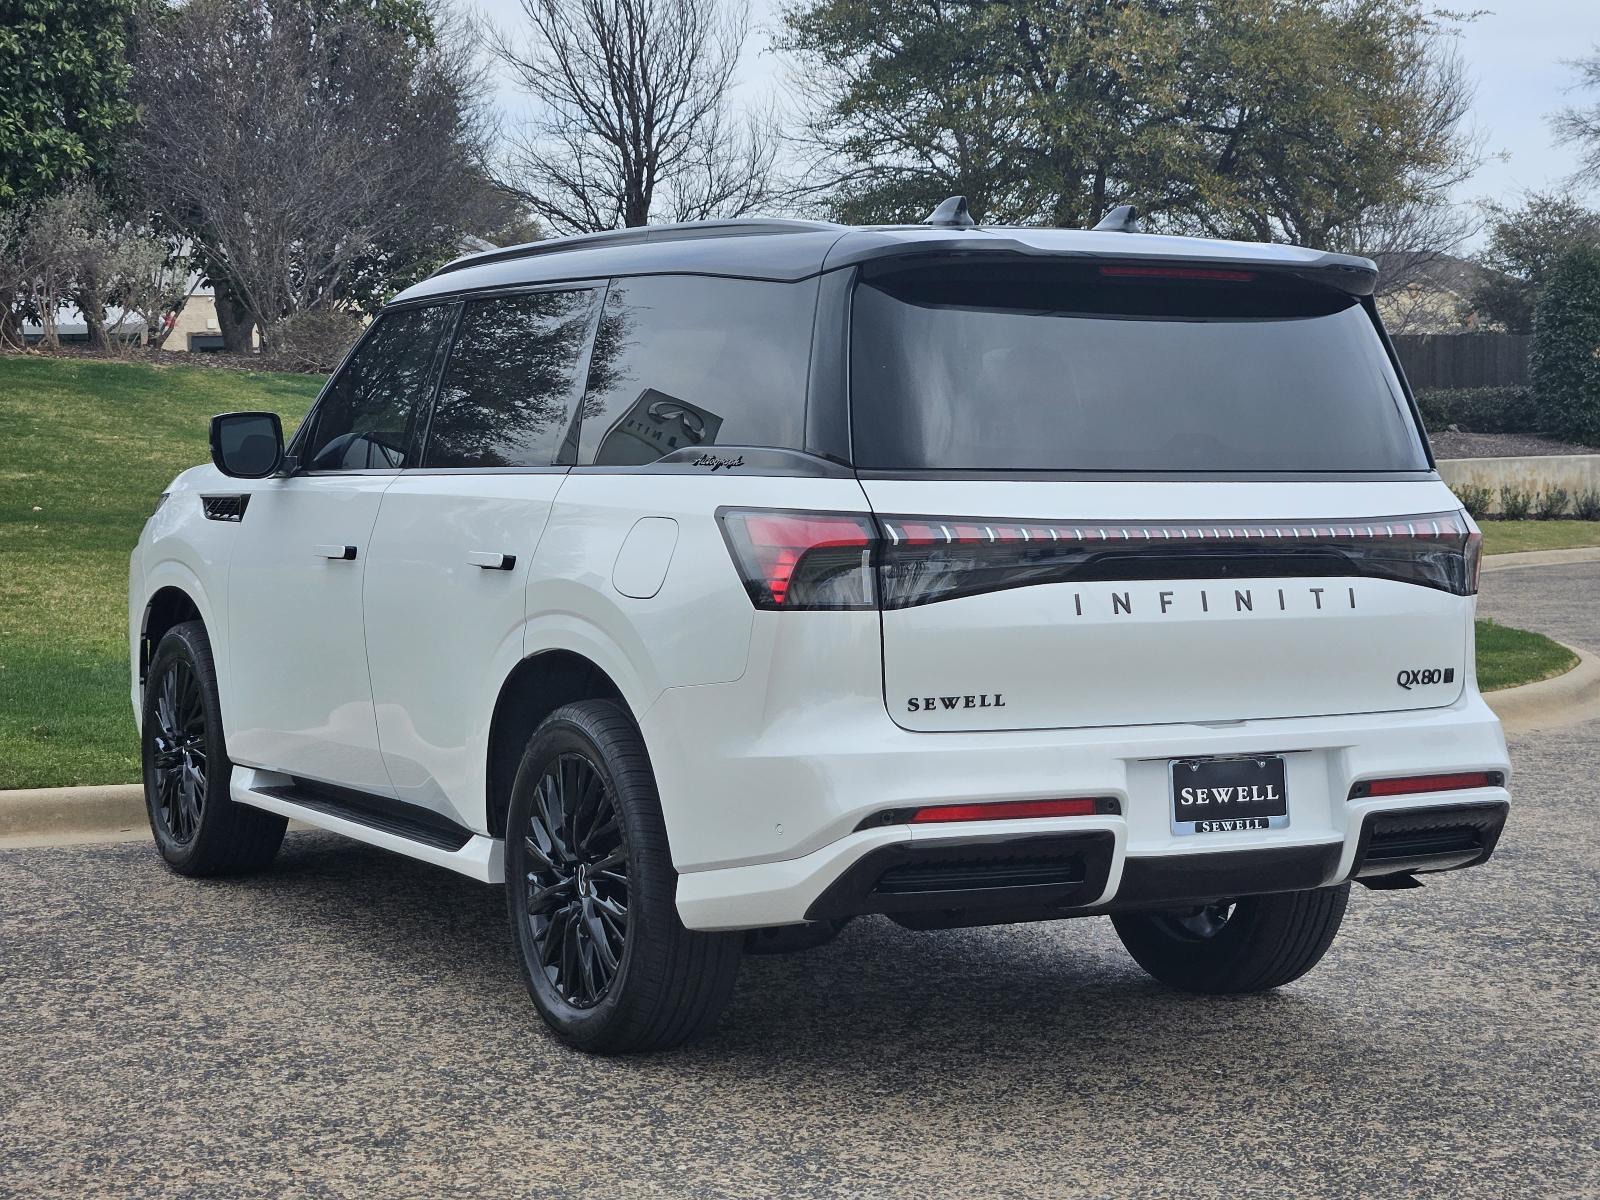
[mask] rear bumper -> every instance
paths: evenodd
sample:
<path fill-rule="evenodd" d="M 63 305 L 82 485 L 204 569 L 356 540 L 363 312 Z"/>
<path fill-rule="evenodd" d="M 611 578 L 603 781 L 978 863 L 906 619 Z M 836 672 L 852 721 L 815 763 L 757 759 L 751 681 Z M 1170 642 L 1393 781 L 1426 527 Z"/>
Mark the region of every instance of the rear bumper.
<path fill-rule="evenodd" d="M 1171 907 L 1329 886 L 1348 880 L 1452 870 L 1480 864 L 1491 858 L 1510 808 L 1504 789 L 1391 798 L 1365 812 L 1349 839 L 1172 854 L 1128 854 L 1126 826 L 1119 820 L 1075 819 L 1068 822 L 995 822 L 948 828 L 925 840 L 919 830 L 878 829 L 801 859 L 680 875 L 677 906 L 686 925 L 699 929 L 739 929 L 881 913 L 912 926 L 987 924 Z"/>
<path fill-rule="evenodd" d="M 1492 854 L 1510 800 L 1504 787 L 1351 800 L 1352 785 L 1369 778 L 1460 771 L 1511 772 L 1499 723 L 1476 692 L 1448 707 L 1407 713 L 1240 722 L 1216 727 L 1169 725 L 1036 733 L 916 734 L 894 728 L 880 715 L 790 711 L 785 720 L 764 723 L 761 706 L 689 722 L 722 738 L 663 739 L 648 716 L 645 723 L 678 869 L 678 911 L 687 926 L 707 930 L 771 926 L 878 911 L 915 923 L 934 913 L 986 911 L 989 921 L 1073 915 L 1318 887 L 1353 879 L 1472 866 Z M 1168 764 L 1174 757 L 1281 753 L 1286 759 L 1290 822 L 1282 829 L 1183 836 L 1173 832 Z M 1115 797 L 1120 812 L 1082 817 L 905 825 L 873 825 L 871 816 L 898 807 L 1069 796 Z M 691 689 L 699 707 L 740 689 Z"/>

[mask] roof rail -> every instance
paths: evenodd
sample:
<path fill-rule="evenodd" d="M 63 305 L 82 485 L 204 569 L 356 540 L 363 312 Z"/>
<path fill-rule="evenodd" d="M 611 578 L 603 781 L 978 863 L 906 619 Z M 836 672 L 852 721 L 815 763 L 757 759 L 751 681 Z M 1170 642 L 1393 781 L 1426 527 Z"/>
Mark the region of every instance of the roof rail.
<path fill-rule="evenodd" d="M 433 272 L 432 277 L 473 266 L 575 250 L 685 240 L 702 237 L 737 236 L 827 231 L 843 228 L 830 222 L 792 219 L 758 218 L 702 221 L 634 227 L 549 239 L 462 256 L 448 262 Z"/>

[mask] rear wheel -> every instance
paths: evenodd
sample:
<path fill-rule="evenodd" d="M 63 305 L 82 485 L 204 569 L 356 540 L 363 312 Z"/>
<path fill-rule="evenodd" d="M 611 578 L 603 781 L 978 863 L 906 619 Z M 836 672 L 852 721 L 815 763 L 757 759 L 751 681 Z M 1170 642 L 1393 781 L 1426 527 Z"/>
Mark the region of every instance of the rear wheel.
<path fill-rule="evenodd" d="M 286 819 L 233 802 L 228 793 L 231 770 L 221 723 L 215 672 L 205 625 L 192 620 L 174 627 L 164 635 L 154 653 L 146 678 L 142 712 L 141 745 L 147 810 L 157 848 L 169 865 L 182 874 L 196 876 L 240 874 L 262 869 L 272 861 L 284 837 Z"/>
<path fill-rule="evenodd" d="M 683 927 L 675 906 L 676 880 L 655 785 L 642 738 L 629 716 L 612 702 L 588 701 L 558 709 L 535 730 L 516 775 L 507 822 L 506 871 L 509 915 L 529 993 L 552 1030 L 570 1045 L 590 1052 L 613 1053 L 658 1050 L 689 1042 L 710 1030 L 731 996 L 738 968 L 741 935 L 694 932 Z"/>
<path fill-rule="evenodd" d="M 1181 990 L 1215 994 L 1258 992 L 1282 986 L 1304 975 L 1320 961 L 1341 925 L 1351 887 L 1348 883 L 1331 888 L 1255 897 L 1164 911 L 1115 914 L 1112 921 L 1122 942 L 1137 963 L 1159 981 Z"/>

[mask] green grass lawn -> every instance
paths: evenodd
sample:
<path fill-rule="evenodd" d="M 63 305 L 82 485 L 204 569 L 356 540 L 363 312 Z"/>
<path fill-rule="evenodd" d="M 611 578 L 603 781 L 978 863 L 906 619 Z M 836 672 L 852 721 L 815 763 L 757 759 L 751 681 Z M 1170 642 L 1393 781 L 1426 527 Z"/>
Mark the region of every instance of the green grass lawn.
<path fill-rule="evenodd" d="M 133 781 L 139 776 L 128 685 L 126 622 L 128 556 L 160 492 L 180 469 L 208 460 L 207 421 L 216 412 L 262 408 L 280 411 L 290 427 L 302 416 L 321 384 L 321 377 L 0 355 L 0 789 Z"/>
<path fill-rule="evenodd" d="M 1600 546 L 1600 521 L 1587 521 L 1572 519 L 1559 519 L 1546 521 L 1532 520 L 1510 521 L 1485 520 L 1480 522 L 1484 540 L 1484 552 L 1488 554 Z"/>
<path fill-rule="evenodd" d="M 1577 665 L 1578 658 L 1562 645 L 1540 634 L 1503 626 L 1491 620 L 1477 620 L 1477 664 L 1480 690 L 1487 692 L 1537 681 L 1559 675 Z"/>
<path fill-rule="evenodd" d="M 179 470 L 208 459 L 207 420 L 216 412 L 264 408 L 281 412 L 289 429 L 297 423 L 321 384 L 320 377 L 0 355 L 0 789 L 135 781 L 138 767 L 129 696 L 125 617 L 128 555 L 161 490 Z M 1479 674 L 1485 691 L 1547 677 L 1571 667 L 1573 658 L 1549 638 L 1479 622 Z M 1485 522 L 1485 538 L 1495 550 L 1587 543 L 1556 538 L 1585 536 L 1600 544 L 1600 522 Z M 1523 536 L 1536 540 L 1496 546 Z"/>

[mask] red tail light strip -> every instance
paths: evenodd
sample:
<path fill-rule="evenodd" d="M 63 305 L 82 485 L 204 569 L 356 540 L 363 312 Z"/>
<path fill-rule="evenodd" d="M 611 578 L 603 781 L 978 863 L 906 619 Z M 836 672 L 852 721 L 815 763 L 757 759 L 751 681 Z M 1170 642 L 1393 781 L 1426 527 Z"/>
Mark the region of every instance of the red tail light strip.
<path fill-rule="evenodd" d="M 1476 591 L 1480 539 L 1462 512 L 1448 512 L 1313 522 L 1263 519 L 1240 521 L 1060 521 L 961 516 L 888 515 L 878 518 L 882 536 L 877 556 L 879 600 L 889 610 L 1036 584 L 1139 578 L 1209 578 L 1370 577 L 1421 585 L 1465 596 Z"/>
<path fill-rule="evenodd" d="M 1007 541 L 1093 544 L 1097 543 L 1216 542 L 1291 540 L 1302 542 L 1329 541 L 1372 541 L 1401 538 L 1462 539 L 1469 533 L 1458 513 L 1440 513 L 1369 521 L 1301 524 L 1266 521 L 1220 523 L 1194 522 L 1149 524 L 1120 522 L 1084 524 L 1012 522 L 970 518 L 885 517 L 880 522 L 891 545 L 990 544 Z"/>
<path fill-rule="evenodd" d="M 1376 798 L 1444 791 L 1465 790 L 1503 786 L 1504 776 L 1499 772 L 1459 772 L 1451 773 L 1377 779 L 1357 783 L 1351 790 L 1350 799 Z"/>
<path fill-rule="evenodd" d="M 1084 522 L 957 516 L 875 516 L 859 513 L 728 508 L 717 513 L 729 551 L 755 607 L 768 610 L 897 609 L 1023 586 L 1136 578 L 1208 578 L 1371 577 L 1469 595 L 1477 591 L 1481 538 L 1461 511 L 1325 522 L 1271 521 Z"/>

